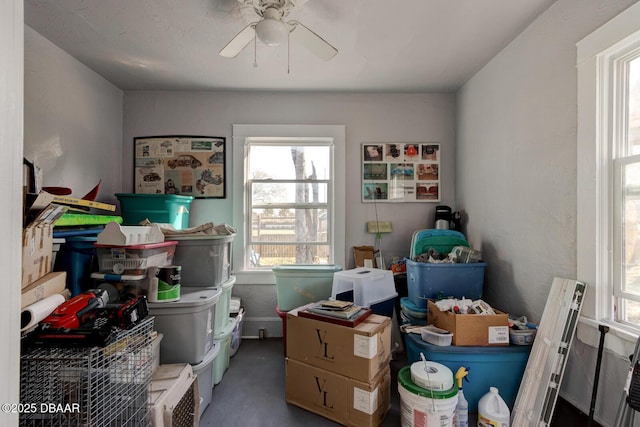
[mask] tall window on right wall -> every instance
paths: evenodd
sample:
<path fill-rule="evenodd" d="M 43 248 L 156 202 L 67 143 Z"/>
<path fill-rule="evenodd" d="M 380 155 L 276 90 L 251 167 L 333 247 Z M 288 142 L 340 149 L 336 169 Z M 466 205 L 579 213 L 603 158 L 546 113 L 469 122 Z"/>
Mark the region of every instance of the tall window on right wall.
<path fill-rule="evenodd" d="M 590 285 L 591 304 L 583 309 L 583 314 L 599 323 L 606 323 L 636 335 L 640 330 L 640 4 L 635 4 L 578 43 L 578 104 L 577 175 L 578 213 L 577 252 L 578 278 Z"/>
<path fill-rule="evenodd" d="M 613 188 L 612 206 L 613 210 L 613 266 L 614 320 L 640 326 L 640 47 L 633 46 L 627 51 L 623 50 L 618 57 L 611 58 L 611 81 L 613 100 L 611 120 L 612 124 L 611 135 L 613 174 L 612 184 Z"/>

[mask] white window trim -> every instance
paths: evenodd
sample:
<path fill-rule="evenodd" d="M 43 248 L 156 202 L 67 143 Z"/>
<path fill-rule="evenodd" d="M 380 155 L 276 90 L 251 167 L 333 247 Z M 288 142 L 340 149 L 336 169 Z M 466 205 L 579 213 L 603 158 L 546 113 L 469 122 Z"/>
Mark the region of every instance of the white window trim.
<path fill-rule="evenodd" d="M 612 321 L 612 287 L 613 273 L 610 268 L 612 230 L 603 228 L 600 224 L 611 224 L 609 210 L 611 193 L 609 189 L 611 173 L 608 160 L 610 156 L 608 142 L 611 131 L 609 126 L 612 108 L 600 109 L 600 99 L 610 99 L 612 89 L 609 85 L 609 52 L 628 44 L 640 34 L 640 3 L 636 3 L 577 43 L 577 67 L 578 71 L 577 108 L 577 278 L 588 285 L 577 337 L 588 344 L 598 347 L 598 325 L 605 324 L 609 327 L 610 337 L 606 342 L 606 347 L 625 357 L 631 352 L 638 335 L 637 330 Z"/>
<path fill-rule="evenodd" d="M 247 244 L 244 226 L 240 226 L 244 221 L 246 214 L 246 206 L 244 182 L 244 170 L 245 166 L 244 151 L 244 146 L 246 138 L 271 137 L 289 137 L 316 138 L 331 137 L 334 142 L 334 166 L 335 170 L 334 181 L 334 212 L 332 225 L 334 248 L 334 263 L 344 265 L 345 261 L 345 227 L 346 217 L 344 176 L 345 178 L 346 130 L 344 125 L 256 125 L 234 124 L 232 135 L 233 140 L 232 149 L 232 156 L 233 160 L 232 169 L 233 182 L 232 187 L 233 200 L 232 207 L 232 217 L 237 225 L 238 232 L 233 245 L 233 259 L 238 260 L 239 264 Z M 241 265 L 234 266 L 233 271 L 238 283 L 249 284 L 275 284 L 274 277 L 272 271 L 255 271 L 243 270 Z"/>

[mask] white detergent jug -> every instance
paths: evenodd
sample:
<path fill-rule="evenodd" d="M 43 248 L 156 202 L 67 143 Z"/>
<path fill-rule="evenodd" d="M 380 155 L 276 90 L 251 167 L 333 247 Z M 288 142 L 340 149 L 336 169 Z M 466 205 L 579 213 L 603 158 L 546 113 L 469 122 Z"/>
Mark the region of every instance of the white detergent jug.
<path fill-rule="evenodd" d="M 499 394 L 498 388 L 494 387 L 490 387 L 490 391 L 481 398 L 478 403 L 478 427 L 509 427 L 510 423 L 510 411 L 507 405 Z"/>

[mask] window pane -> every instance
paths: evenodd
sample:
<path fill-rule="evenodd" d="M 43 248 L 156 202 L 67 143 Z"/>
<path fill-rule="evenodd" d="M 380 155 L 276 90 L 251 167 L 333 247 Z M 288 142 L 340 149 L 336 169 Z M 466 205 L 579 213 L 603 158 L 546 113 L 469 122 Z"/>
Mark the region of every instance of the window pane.
<path fill-rule="evenodd" d="M 327 195 L 328 183 L 282 183 L 260 182 L 253 182 L 251 186 L 252 202 L 253 205 L 270 204 L 317 203 L 327 204 Z"/>
<path fill-rule="evenodd" d="M 640 302 L 638 302 L 626 299 L 620 299 L 621 306 L 618 311 L 618 319 L 622 321 L 631 323 L 640 324 Z"/>
<path fill-rule="evenodd" d="M 250 246 L 250 267 L 269 267 L 281 264 L 329 264 L 329 245 L 307 245 L 285 244 L 277 245 L 255 244 Z"/>
<path fill-rule="evenodd" d="M 623 255 L 622 259 L 624 276 L 622 282 L 623 291 L 640 296 L 640 163 L 632 163 L 624 167 L 624 171 L 623 196 L 622 200 L 623 206 L 623 219 L 622 223 L 623 243 L 622 251 Z"/>
<path fill-rule="evenodd" d="M 251 238 L 251 242 L 262 242 L 279 243 L 298 242 L 302 243 L 313 242 L 327 243 L 327 209 L 254 209 L 252 217 Z"/>
<path fill-rule="evenodd" d="M 315 179 L 330 179 L 330 146 L 322 146 L 274 145 L 256 144 L 249 147 L 249 179 L 307 179 L 311 177 Z"/>
<path fill-rule="evenodd" d="M 629 71 L 628 98 L 629 102 L 628 109 L 628 142 L 631 154 L 640 154 L 640 57 L 633 60 L 629 63 Z"/>

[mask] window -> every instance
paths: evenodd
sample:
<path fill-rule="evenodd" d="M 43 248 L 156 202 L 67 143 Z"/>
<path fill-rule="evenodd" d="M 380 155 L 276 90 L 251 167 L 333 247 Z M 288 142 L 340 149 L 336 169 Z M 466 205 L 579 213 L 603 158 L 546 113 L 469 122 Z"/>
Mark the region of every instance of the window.
<path fill-rule="evenodd" d="M 332 191 L 333 177 L 333 139 L 281 138 L 247 138 L 245 145 L 247 164 L 245 171 L 247 198 L 247 236 L 250 268 L 263 268 L 281 264 L 329 264 L 333 262 L 331 226 L 333 213 Z"/>
<path fill-rule="evenodd" d="M 618 309 L 614 310 L 614 320 L 640 326 L 640 108 L 640 46 L 633 46 L 622 51 L 622 55 L 611 59 L 613 96 L 620 101 L 613 103 L 612 128 L 613 192 L 613 258 L 614 274 L 613 280 L 614 306 Z"/>
<path fill-rule="evenodd" d="M 345 208 L 344 204 L 345 148 L 345 127 L 340 125 L 233 125 L 233 195 L 233 215 L 238 234 L 234 242 L 234 273 L 251 277 L 260 284 L 265 273 L 271 274 L 271 266 L 279 264 L 344 264 L 344 240 Z M 253 279 L 242 278 L 249 283 Z"/>
<path fill-rule="evenodd" d="M 583 308 L 583 314 L 600 323 L 607 323 L 636 335 L 640 329 L 640 23 L 640 4 L 637 3 L 578 43 L 578 233 L 577 250 L 578 278 L 590 285 L 591 302 Z"/>

